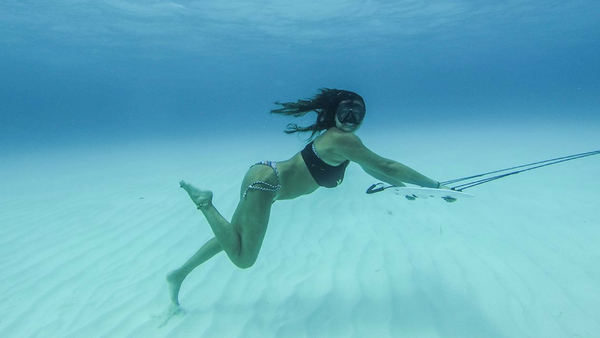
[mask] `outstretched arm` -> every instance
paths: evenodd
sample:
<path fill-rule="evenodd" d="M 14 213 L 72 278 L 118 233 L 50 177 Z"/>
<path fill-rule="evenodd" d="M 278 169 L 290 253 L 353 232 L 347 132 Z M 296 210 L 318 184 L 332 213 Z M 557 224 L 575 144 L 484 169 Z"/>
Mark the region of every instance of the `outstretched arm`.
<path fill-rule="evenodd" d="M 407 166 L 395 161 L 381 157 L 380 163 L 359 163 L 365 172 L 373 177 L 395 186 L 404 186 L 404 183 L 414 184 L 422 187 L 439 188 L 440 186 L 439 182 L 428 177 Z"/>
<path fill-rule="evenodd" d="M 440 183 L 422 174 L 411 168 L 396 161 L 379 156 L 367 148 L 356 135 L 348 134 L 340 137 L 337 141 L 339 151 L 342 156 L 360 165 L 366 173 L 377 179 L 396 186 L 404 186 L 403 182 L 425 187 L 436 188 L 440 188 Z"/>
<path fill-rule="evenodd" d="M 366 173 L 375 178 L 379 180 L 390 184 L 397 187 L 403 187 L 406 185 L 399 181 L 396 183 L 391 183 L 389 177 L 382 175 L 379 172 L 371 170 L 367 168 L 362 167 L 362 168 Z"/>

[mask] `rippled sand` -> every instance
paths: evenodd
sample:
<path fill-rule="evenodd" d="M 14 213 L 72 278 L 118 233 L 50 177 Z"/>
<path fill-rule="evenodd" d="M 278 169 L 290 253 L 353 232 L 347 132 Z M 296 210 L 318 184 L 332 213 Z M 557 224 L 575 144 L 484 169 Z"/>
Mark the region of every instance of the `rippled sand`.
<path fill-rule="evenodd" d="M 224 138 L 211 144 L 195 141 L 58 149 L 14 156 L 0 167 L 0 337 L 528 337 L 595 337 L 600 331 L 600 196 L 600 156 L 574 161 L 473 188 L 476 198 L 451 204 L 433 199 L 410 201 L 392 194 L 365 195 L 366 188 L 375 181 L 351 164 L 343 185 L 335 190 L 321 189 L 309 197 L 276 203 L 259 261 L 250 270 L 238 270 L 223 253 L 194 271 L 184 283 L 180 295 L 181 309 L 175 310 L 170 304 L 164 275 L 181 264 L 212 236 L 209 226 L 177 184 L 182 179 L 215 191 L 215 205 L 229 218 L 235 208 L 241 179 L 248 166 L 259 160 L 288 158 L 303 144 L 280 133 L 281 142 L 274 145 L 265 140 Z M 497 141 L 507 133 L 500 130 L 458 136 L 450 142 L 439 136 L 365 134 L 364 143 L 384 156 L 394 158 L 436 179 L 448 179 L 537 160 L 591 150 L 600 143 L 594 133 L 563 135 L 566 142 L 557 142 L 550 132 L 534 134 L 511 130 L 510 140 Z"/>

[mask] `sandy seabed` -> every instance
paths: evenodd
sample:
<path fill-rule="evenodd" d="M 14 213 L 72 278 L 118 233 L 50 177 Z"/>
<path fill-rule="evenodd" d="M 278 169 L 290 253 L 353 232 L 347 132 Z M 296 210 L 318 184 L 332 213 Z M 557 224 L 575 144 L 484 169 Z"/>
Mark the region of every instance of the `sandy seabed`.
<path fill-rule="evenodd" d="M 0 167 L 0 337 L 514 337 L 600 337 L 600 155 L 509 177 L 468 190 L 477 197 L 450 204 L 434 198 L 411 202 L 390 192 L 366 196 L 365 189 L 375 181 L 354 164 L 349 167 L 344 184 L 336 189 L 320 189 L 312 195 L 275 203 L 259 261 L 249 270 L 238 270 L 222 253 L 193 272 L 184 283 L 180 295 L 181 309 L 176 313 L 169 301 L 165 276 L 192 255 L 212 234 L 206 221 L 177 183 L 182 179 L 215 192 L 214 205 L 229 218 L 238 201 L 241 178 L 250 165 L 262 159 L 280 160 L 289 158 L 304 145 L 298 139 L 278 133 L 266 138 L 235 136 L 115 145 L 62 148 L 10 156 Z M 451 137 L 444 133 L 409 131 L 383 133 L 365 130 L 361 137 L 372 150 L 410 166 L 435 179 L 443 180 L 599 148 L 600 138 L 590 127 L 563 130 L 559 127 L 533 132 L 524 128 L 496 127 Z"/>

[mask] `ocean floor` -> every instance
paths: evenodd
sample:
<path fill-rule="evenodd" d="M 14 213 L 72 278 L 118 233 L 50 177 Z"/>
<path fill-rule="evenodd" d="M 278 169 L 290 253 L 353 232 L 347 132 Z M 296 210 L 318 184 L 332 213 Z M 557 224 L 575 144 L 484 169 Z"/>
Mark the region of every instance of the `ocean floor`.
<path fill-rule="evenodd" d="M 180 295 L 181 309 L 175 311 L 169 300 L 165 275 L 188 259 L 213 234 L 206 221 L 177 183 L 182 179 L 215 192 L 214 204 L 229 219 L 237 203 L 241 180 L 248 167 L 259 160 L 285 160 L 303 147 L 302 141 L 279 132 L 262 138 L 241 135 L 112 145 L 74 146 L 14 154 L 0 165 L 0 337 L 412 337 L 597 337 L 600 332 L 600 180 L 600 155 L 516 175 L 468 190 L 477 197 L 448 203 L 436 198 L 412 201 L 389 192 L 366 196 L 365 189 L 376 182 L 355 164 L 349 167 L 344 184 L 336 189 L 320 189 L 310 196 L 275 203 L 264 244 L 257 263 L 248 270 L 237 269 L 223 253 L 195 270 L 184 283 Z M 495 126 L 453 136 L 447 133 L 406 130 L 383 132 L 366 129 L 358 134 L 372 150 L 410 166 L 435 179 L 444 180 L 580 152 L 599 150 L 600 136 L 591 128 L 523 128 Z"/>

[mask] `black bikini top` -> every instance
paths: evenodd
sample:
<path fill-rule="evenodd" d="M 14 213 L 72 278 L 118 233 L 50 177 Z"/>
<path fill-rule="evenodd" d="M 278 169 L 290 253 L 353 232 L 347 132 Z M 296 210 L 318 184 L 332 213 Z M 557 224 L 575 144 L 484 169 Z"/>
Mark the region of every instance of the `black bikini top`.
<path fill-rule="evenodd" d="M 320 159 L 314 148 L 314 141 L 308 144 L 301 152 L 301 155 L 309 171 L 316 182 L 318 184 L 323 187 L 332 188 L 336 187 L 342 183 L 345 171 L 350 161 L 347 160 L 337 166 L 331 166 Z"/>

